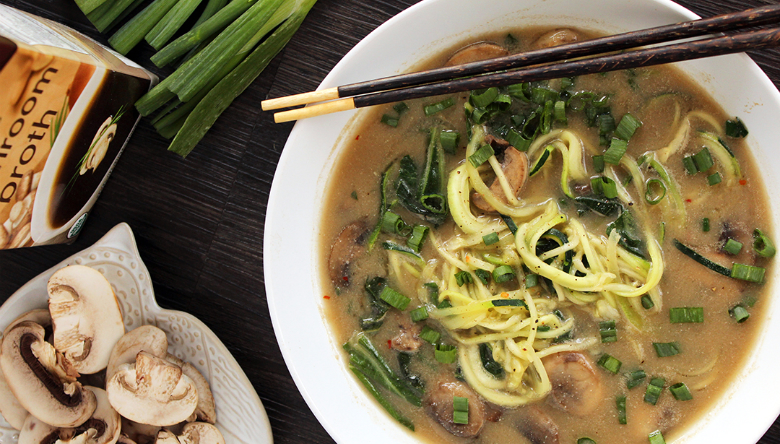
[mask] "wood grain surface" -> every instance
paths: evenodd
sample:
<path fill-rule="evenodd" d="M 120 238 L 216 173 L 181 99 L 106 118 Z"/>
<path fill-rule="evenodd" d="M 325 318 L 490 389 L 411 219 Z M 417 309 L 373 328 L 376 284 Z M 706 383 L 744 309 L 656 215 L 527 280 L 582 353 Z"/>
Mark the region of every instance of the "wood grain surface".
<path fill-rule="evenodd" d="M 281 151 L 293 124 L 274 124 L 272 114 L 260 112 L 260 100 L 313 90 L 343 55 L 374 28 L 417 1 L 411 0 L 319 0 L 292 41 L 245 93 L 235 101 L 186 160 L 166 151 L 167 144 L 145 120 L 140 123 L 87 222 L 81 237 L 72 245 L 52 246 L 0 252 L 0 303 L 35 275 L 93 243 L 117 223 L 126 222 L 134 229 L 139 249 L 153 280 L 157 299 L 163 307 L 187 311 L 205 322 L 225 343 L 252 382 L 267 410 L 276 444 L 333 442 L 308 408 L 289 375 L 276 342 L 265 298 L 262 245 L 264 221 L 271 183 Z M 62 23 L 104 42 L 71 0 L 0 0 L 0 2 Z M 755 0 L 680 0 L 680 4 L 705 17 L 775 2 Z M 773 49 L 750 54 L 763 70 L 780 86 L 780 50 Z M 150 69 L 149 49 L 137 47 L 128 56 Z M 780 443 L 780 420 L 765 435 L 760 443 Z"/>

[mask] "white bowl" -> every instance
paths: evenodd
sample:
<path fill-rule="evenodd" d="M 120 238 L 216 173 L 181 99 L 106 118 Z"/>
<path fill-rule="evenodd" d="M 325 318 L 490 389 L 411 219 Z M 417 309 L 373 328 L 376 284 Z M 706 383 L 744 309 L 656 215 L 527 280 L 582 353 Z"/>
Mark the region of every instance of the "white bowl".
<path fill-rule="evenodd" d="M 37 276 L 14 293 L 0 308 L 0 329 L 4 328 L 20 315 L 33 309 L 47 307 L 48 295 L 45 287 L 50 277 L 55 271 L 68 265 L 77 264 L 87 265 L 98 270 L 109 280 L 122 308 L 125 327 L 128 331 L 145 324 L 155 325 L 166 332 L 169 342 L 168 352 L 194 365 L 209 382 L 215 399 L 217 418 L 216 425 L 225 437 L 226 444 L 269 444 L 273 442 L 270 425 L 262 403 L 248 379 L 228 350 L 211 330 L 197 318 L 185 312 L 162 309 L 155 300 L 150 276 L 139 255 L 131 229 L 127 224 L 123 223 L 116 226 L 94 245 L 74 255 Z M 19 432 L 11 428 L 0 416 L 0 444 L 13 444 L 17 442 Z"/>
<path fill-rule="evenodd" d="M 343 146 L 340 135 L 360 120 L 360 113 L 351 111 L 298 121 L 287 142 L 277 169 L 269 200 L 264 240 L 265 274 L 268 303 L 279 345 L 293 378 L 312 411 L 332 437 L 339 443 L 363 443 L 369 436 L 372 443 L 411 443 L 417 440 L 380 408 L 366 393 L 346 367 L 340 344 L 333 341 L 323 313 L 322 264 L 318 262 L 319 230 L 328 175 Z M 424 0 L 389 20 L 364 39 L 342 59 L 320 85 L 320 89 L 401 73 L 425 58 L 471 36 L 524 25 L 565 25 L 599 29 L 613 34 L 697 18 L 695 14 L 667 0 Z M 780 322 L 768 322 L 780 316 L 780 302 L 775 298 L 768 303 L 764 330 L 744 370 L 710 413 L 683 433 L 677 443 L 693 444 L 719 442 L 756 443 L 780 413 L 780 378 L 775 377 L 780 364 Z M 772 154 L 776 144 L 777 119 L 780 114 L 780 95 L 766 75 L 744 54 L 687 62 L 678 65 L 702 84 L 730 115 L 739 115 L 751 131 L 748 140 L 767 185 L 774 221 L 780 221 L 780 157 Z M 778 279 L 776 266 L 767 281 Z M 780 240 L 776 226 L 772 238 Z"/>

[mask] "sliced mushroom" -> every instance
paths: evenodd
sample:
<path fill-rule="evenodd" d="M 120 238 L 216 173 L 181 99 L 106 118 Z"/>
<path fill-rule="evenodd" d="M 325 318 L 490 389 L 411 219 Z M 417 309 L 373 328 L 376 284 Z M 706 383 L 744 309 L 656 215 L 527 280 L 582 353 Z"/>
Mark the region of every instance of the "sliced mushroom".
<path fill-rule="evenodd" d="M 422 344 L 423 342 L 419 335 L 421 328 L 414 324 L 399 324 L 399 333 L 394 336 L 391 340 L 391 347 L 396 350 L 406 352 L 416 352 Z"/>
<path fill-rule="evenodd" d="M 202 422 L 193 422 L 186 425 L 179 436 L 180 441 L 184 444 L 225 444 L 224 438 L 219 430 L 214 425 Z"/>
<path fill-rule="evenodd" d="M 80 373 L 92 374 L 106 368 L 113 348 L 124 334 L 124 324 L 119 304 L 108 280 L 98 271 L 89 267 L 80 265 L 72 265 L 56 271 L 49 280 L 47 287 L 49 298 L 49 310 L 52 317 L 54 329 L 54 346 L 68 358 Z"/>
<path fill-rule="evenodd" d="M 189 377 L 194 382 L 198 395 L 198 399 L 197 406 L 193 414 L 195 419 L 190 418 L 191 422 L 195 420 L 212 424 L 216 423 L 216 411 L 214 398 L 208 380 L 191 364 L 186 362 L 181 366 L 183 374 Z"/>
<path fill-rule="evenodd" d="M 349 285 L 351 263 L 365 252 L 365 243 L 370 233 L 367 221 L 364 217 L 349 224 L 340 232 L 332 246 L 328 262 L 329 270 L 329 276 L 333 284 L 338 287 L 345 287 Z"/>
<path fill-rule="evenodd" d="M 110 144 L 114 138 L 117 130 L 117 125 L 113 122 L 113 116 L 109 116 L 100 127 L 94 137 L 91 143 L 87 158 L 80 168 L 79 174 L 84 175 L 87 171 L 96 169 L 104 158 Z"/>
<path fill-rule="evenodd" d="M 516 426 L 520 433 L 528 439 L 531 444 L 559 444 L 559 434 L 557 426 L 550 416 L 533 406 L 523 408 L 519 416 Z"/>
<path fill-rule="evenodd" d="M 158 327 L 151 325 L 143 325 L 124 334 L 114 346 L 109 357 L 106 373 L 106 381 L 110 380 L 116 372 L 117 368 L 121 365 L 135 362 L 137 354 L 141 351 L 145 351 L 159 358 L 165 358 L 167 354 L 168 343 L 166 333 Z"/>
<path fill-rule="evenodd" d="M 123 433 L 118 437 L 116 444 L 138 444 L 133 440 Z"/>
<path fill-rule="evenodd" d="M 558 408 L 576 416 L 584 416 L 592 412 L 601 402 L 603 398 L 603 383 L 600 376 L 595 370 L 591 361 L 585 354 L 578 352 L 560 352 L 545 358 L 543 362 L 552 386 L 552 390 L 548 399 L 551 404 Z"/>
<path fill-rule="evenodd" d="M 116 373 L 107 383 L 107 390 L 110 403 L 122 416 L 139 423 L 158 426 L 169 426 L 186 420 L 195 410 L 199 398 L 194 382 L 187 376 L 182 374 L 181 368 L 143 351 L 138 353 L 135 364 L 121 364 Z"/>
<path fill-rule="evenodd" d="M 76 380 L 78 373 L 74 371 L 60 353 L 44 340 L 44 328 L 34 322 L 24 321 L 14 326 L 4 338 L 0 355 L 0 365 L 11 390 L 24 408 L 32 415 L 44 422 L 57 427 L 74 427 L 86 421 L 94 411 L 96 406 L 95 395 L 81 386 Z"/>
<path fill-rule="evenodd" d="M 486 42 L 478 42 L 460 49 L 448 59 L 444 66 L 452 66 L 496 58 L 508 55 L 509 53 L 506 49 L 494 43 Z"/>
<path fill-rule="evenodd" d="M 25 423 L 20 433 L 18 443 L 23 444 L 77 443 L 82 444 L 112 444 L 118 441 L 121 427 L 120 416 L 110 405 L 105 391 L 99 388 L 86 386 L 84 388 L 93 393 L 97 401 L 97 407 L 91 417 L 82 424 L 72 428 L 62 428 L 54 427 L 30 416 Z"/>
<path fill-rule="evenodd" d="M 501 163 L 501 169 L 507 180 L 507 181 L 515 196 L 519 195 L 529 176 L 529 167 L 527 155 L 513 147 L 509 146 L 504 151 L 503 161 Z M 496 211 L 480 194 L 475 192 L 472 196 L 472 203 L 481 210 L 490 212 Z M 490 186 L 490 190 L 497 199 L 504 203 L 508 203 L 505 193 L 499 181 L 500 180 L 494 179 Z"/>
<path fill-rule="evenodd" d="M 467 384 L 457 381 L 450 381 L 441 383 L 429 393 L 423 402 L 426 412 L 440 424 L 448 432 L 458 437 L 473 438 L 478 436 L 481 431 L 486 419 L 484 402 Z M 469 407 L 468 414 L 468 424 L 457 424 L 453 422 L 453 402 L 454 396 L 467 398 Z"/>
<path fill-rule="evenodd" d="M 51 317 L 47 309 L 34 309 L 21 315 L 9 324 L 3 332 L 3 336 L 7 336 L 9 331 L 17 324 L 26 321 L 30 321 L 40 325 L 46 329 L 51 327 L 52 323 Z"/>
<path fill-rule="evenodd" d="M 148 444 L 154 442 L 158 433 L 161 429 L 161 427 L 137 423 L 122 416 L 121 420 L 122 424 L 122 434 L 125 435 L 135 443 L 140 444 Z"/>
<path fill-rule="evenodd" d="M 580 35 L 574 30 L 567 28 L 563 28 L 550 31 L 542 35 L 534 42 L 533 47 L 536 49 L 548 48 L 564 44 L 576 42 L 580 40 Z"/>
<path fill-rule="evenodd" d="M 158 433 L 154 442 L 154 444 L 181 444 L 181 442 L 178 438 L 176 434 L 169 430 L 165 429 L 161 429 Z"/>

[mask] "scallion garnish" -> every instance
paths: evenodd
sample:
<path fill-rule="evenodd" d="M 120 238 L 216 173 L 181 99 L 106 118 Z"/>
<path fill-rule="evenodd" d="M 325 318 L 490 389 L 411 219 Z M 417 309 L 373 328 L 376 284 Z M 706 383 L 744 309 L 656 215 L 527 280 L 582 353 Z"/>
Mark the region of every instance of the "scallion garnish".
<path fill-rule="evenodd" d="M 423 320 L 428 319 L 429 315 L 426 306 L 421 306 L 416 308 L 410 312 L 410 316 L 413 322 L 418 322 Z"/>
<path fill-rule="evenodd" d="M 649 295 L 643 295 L 641 298 L 641 303 L 644 309 L 650 309 L 654 307 L 654 303 L 652 299 Z"/>
<path fill-rule="evenodd" d="M 598 365 L 611 372 L 614 374 L 618 373 L 622 364 L 622 362 L 616 358 L 606 353 L 601 356 L 597 362 Z"/>
<path fill-rule="evenodd" d="M 566 110 L 566 102 L 562 100 L 559 100 L 554 103 L 553 113 L 554 119 L 558 122 L 565 124 L 567 123 Z"/>
<path fill-rule="evenodd" d="M 595 173 L 601 174 L 603 173 L 605 168 L 604 157 L 603 155 L 593 155 L 592 158 Z"/>
<path fill-rule="evenodd" d="M 533 140 L 525 138 L 518 132 L 511 128 L 506 134 L 505 139 L 516 149 L 522 152 L 526 152 L 530 146 Z"/>
<path fill-rule="evenodd" d="M 652 432 L 648 435 L 649 443 L 650 444 L 666 444 L 666 443 L 662 435 L 660 430 L 657 430 Z"/>
<path fill-rule="evenodd" d="M 614 133 L 617 137 L 623 140 L 628 141 L 634 134 L 637 129 L 642 126 L 642 122 L 638 119 L 629 113 L 626 113 L 620 120 Z"/>
<path fill-rule="evenodd" d="M 424 106 L 424 112 L 426 116 L 430 116 L 450 107 L 455 104 L 455 100 L 452 96 L 436 103 Z"/>
<path fill-rule="evenodd" d="M 469 424 L 468 414 L 469 406 L 468 402 L 468 398 L 455 396 L 453 398 L 453 423 L 458 424 Z"/>
<path fill-rule="evenodd" d="M 707 179 L 708 185 L 713 186 L 718 184 L 722 182 L 722 177 L 719 171 L 707 176 Z"/>
<path fill-rule="evenodd" d="M 617 186 L 615 182 L 611 178 L 604 176 L 599 176 L 591 178 L 591 187 L 594 194 L 599 194 L 604 196 L 609 199 L 617 197 Z"/>
<path fill-rule="evenodd" d="M 455 346 L 443 344 L 435 344 L 434 353 L 435 359 L 439 362 L 445 364 L 449 364 L 455 362 L 457 359 L 457 347 Z"/>
<path fill-rule="evenodd" d="M 623 425 L 627 424 L 626 401 L 626 396 L 621 395 L 616 397 L 616 404 L 618 415 L 618 420 L 619 424 L 623 424 Z"/>
<path fill-rule="evenodd" d="M 439 135 L 439 140 L 442 146 L 442 149 L 447 153 L 451 154 L 455 154 L 459 143 L 460 137 L 460 133 L 456 131 L 448 130 L 442 130 Z"/>
<path fill-rule="evenodd" d="M 538 274 L 529 273 L 525 275 L 525 286 L 528 290 L 528 288 L 532 288 L 538 285 Z"/>
<path fill-rule="evenodd" d="M 483 236 L 483 241 L 486 246 L 488 246 L 496 243 L 499 242 L 499 238 L 498 233 L 494 232 Z"/>
<path fill-rule="evenodd" d="M 380 295 L 380 299 L 381 299 L 391 306 L 400 310 L 405 310 L 408 305 L 412 300 L 399 292 L 385 285 Z"/>
<path fill-rule="evenodd" d="M 439 332 L 433 329 L 426 325 L 423 328 L 419 334 L 419 338 L 424 340 L 432 344 L 437 344 L 441 336 Z"/>
<path fill-rule="evenodd" d="M 515 278 L 515 273 L 511 266 L 507 265 L 502 265 L 494 269 L 492 273 L 493 279 L 496 283 L 502 283 L 507 282 Z"/>
<path fill-rule="evenodd" d="M 403 221 L 399 215 L 390 211 L 386 211 L 383 215 L 382 220 L 382 230 L 386 232 L 400 235 L 404 236 L 409 234 L 409 226 Z"/>
<path fill-rule="evenodd" d="M 709 218 L 706 217 L 702 219 L 701 224 L 701 228 L 703 232 L 709 232 L 710 230 L 710 222 Z"/>
<path fill-rule="evenodd" d="M 741 251 L 743 244 L 731 238 L 727 239 L 722 248 L 726 252 L 730 254 L 735 255 Z"/>
<path fill-rule="evenodd" d="M 748 319 L 750 315 L 746 308 L 742 304 L 738 304 L 730 309 L 729 313 L 738 323 L 742 323 Z"/>
<path fill-rule="evenodd" d="M 656 405 L 664 387 L 665 381 L 663 378 L 657 377 L 651 379 L 646 389 L 644 397 L 644 401 L 652 405 Z"/>
<path fill-rule="evenodd" d="M 666 187 L 664 183 L 659 179 L 655 178 L 651 178 L 646 181 L 645 187 L 645 200 L 648 204 L 653 205 L 660 203 L 666 194 Z"/>
<path fill-rule="evenodd" d="M 400 115 L 409 110 L 409 109 L 408 105 L 404 102 L 399 102 L 394 105 L 393 104 L 393 109 Z"/>
<path fill-rule="evenodd" d="M 714 165 L 711 155 L 708 148 L 704 147 L 702 150 L 692 156 L 696 167 L 697 171 L 702 172 L 706 171 Z"/>
<path fill-rule="evenodd" d="M 680 401 L 685 401 L 693 399 L 692 395 L 689 390 L 685 383 L 681 382 L 669 387 L 670 391 L 674 397 L 676 399 Z"/>
<path fill-rule="evenodd" d="M 455 274 L 456 281 L 459 287 L 463 286 L 464 284 L 473 283 L 473 279 L 470 272 L 466 271 L 460 271 L 456 273 Z"/>
<path fill-rule="evenodd" d="M 407 245 L 415 251 L 419 253 L 422 247 L 422 245 L 429 230 L 428 226 L 420 225 L 415 225 L 412 229 L 411 235 L 407 241 Z"/>
<path fill-rule="evenodd" d="M 621 159 L 627 150 L 627 143 L 624 139 L 612 138 L 609 147 L 604 154 L 604 161 L 609 164 L 618 165 Z"/>
<path fill-rule="evenodd" d="M 646 377 L 645 370 L 640 369 L 627 374 L 627 378 L 626 385 L 628 389 L 632 389 L 642 383 Z"/>
<path fill-rule="evenodd" d="M 468 158 L 470 163 L 476 168 L 483 164 L 485 162 L 492 156 L 495 154 L 493 148 L 488 144 L 484 144 L 475 152 Z"/>
<path fill-rule="evenodd" d="M 668 357 L 676 355 L 681 352 L 679 344 L 677 342 L 661 343 L 654 342 L 653 345 L 654 348 L 658 357 Z"/>
<path fill-rule="evenodd" d="M 704 307 L 674 307 L 670 309 L 670 323 L 700 323 L 704 322 Z"/>
<path fill-rule="evenodd" d="M 380 120 L 382 124 L 383 123 L 386 124 L 392 127 L 397 127 L 399 122 L 399 121 L 398 117 L 395 117 L 388 114 L 383 114 L 383 115 Z"/>
<path fill-rule="evenodd" d="M 698 171 L 698 170 L 692 156 L 686 156 L 682 158 L 683 164 L 685 170 L 688 175 L 693 175 L 699 172 Z"/>
<path fill-rule="evenodd" d="M 483 90 L 471 91 L 469 98 L 469 102 L 476 108 L 484 108 L 486 107 L 495 101 L 499 94 L 499 89 L 496 87 L 491 87 Z"/>
<path fill-rule="evenodd" d="M 727 120 L 725 124 L 725 132 L 727 136 L 737 138 L 743 138 L 748 135 L 748 131 L 746 127 L 742 121 L 737 117 L 733 120 Z"/>
<path fill-rule="evenodd" d="M 762 283 L 766 271 L 764 268 L 755 266 L 737 263 L 734 263 L 731 270 L 730 275 L 733 278 L 755 283 Z"/>
<path fill-rule="evenodd" d="M 603 135 L 607 134 L 615 130 L 616 127 L 614 118 L 610 112 L 606 112 L 597 115 L 596 119 L 600 134 Z"/>
<path fill-rule="evenodd" d="M 756 253 L 761 256 L 769 258 L 774 256 L 776 252 L 776 248 L 770 238 L 763 234 L 762 231 L 756 228 L 753 233 L 753 248 Z"/>
<path fill-rule="evenodd" d="M 484 285 L 488 285 L 491 275 L 492 274 L 488 271 L 483 269 L 476 269 L 474 272 L 477 277 Z"/>
<path fill-rule="evenodd" d="M 599 322 L 599 330 L 601 338 L 601 343 L 616 342 L 617 340 L 617 333 L 616 324 L 614 320 L 608 320 Z"/>

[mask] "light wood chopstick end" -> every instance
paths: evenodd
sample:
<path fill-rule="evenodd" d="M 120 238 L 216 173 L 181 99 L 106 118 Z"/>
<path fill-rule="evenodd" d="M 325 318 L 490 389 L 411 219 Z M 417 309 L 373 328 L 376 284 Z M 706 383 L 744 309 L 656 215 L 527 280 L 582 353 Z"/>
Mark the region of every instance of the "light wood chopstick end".
<path fill-rule="evenodd" d="M 274 119 L 276 123 L 280 123 L 298 120 L 347 110 L 355 109 L 354 99 L 351 97 L 340 99 L 287 111 L 278 112 L 274 114 Z"/>
<path fill-rule="evenodd" d="M 338 99 L 339 95 L 338 88 L 336 87 L 326 89 L 304 93 L 272 99 L 268 99 L 261 102 L 261 107 L 263 111 L 285 108 L 317 102 Z"/>

